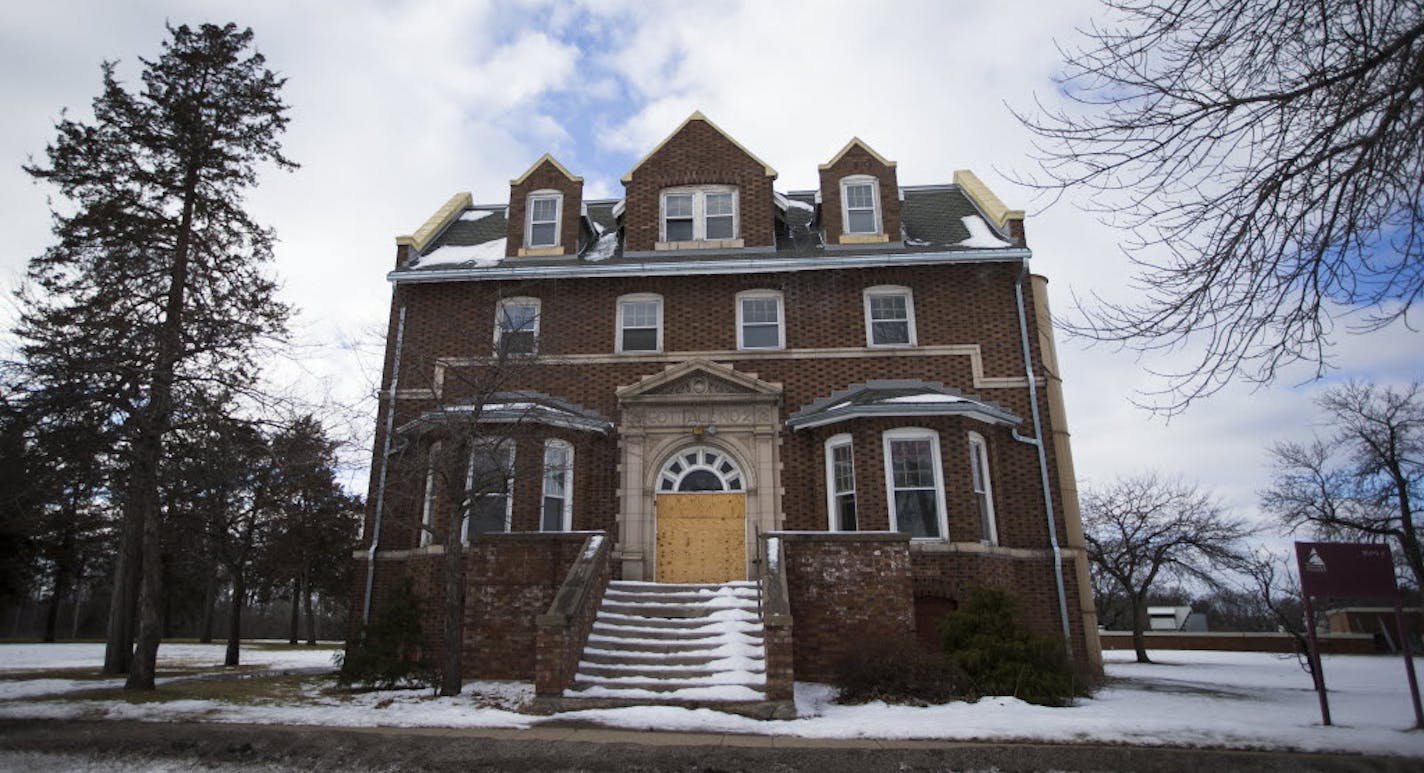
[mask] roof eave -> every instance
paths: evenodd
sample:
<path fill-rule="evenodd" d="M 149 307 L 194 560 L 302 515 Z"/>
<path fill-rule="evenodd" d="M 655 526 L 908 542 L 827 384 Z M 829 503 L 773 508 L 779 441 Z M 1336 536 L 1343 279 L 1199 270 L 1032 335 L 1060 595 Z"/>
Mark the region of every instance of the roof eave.
<path fill-rule="evenodd" d="M 710 275 L 885 267 L 896 265 L 923 265 L 1022 261 L 1032 258 L 1032 252 L 1026 247 L 1010 247 L 931 252 L 830 254 L 788 258 L 764 257 L 699 261 L 688 260 L 599 262 L 586 264 L 542 265 L 501 265 L 490 267 L 469 267 L 432 270 L 395 270 L 386 275 L 387 280 L 395 284 L 508 279 L 584 278 L 632 276 Z"/>
<path fill-rule="evenodd" d="M 906 405 L 859 405 L 840 410 L 823 412 L 802 417 L 793 417 L 787 420 L 786 425 L 793 430 L 809 429 L 859 418 L 880 418 L 893 417 L 898 418 L 932 416 L 962 416 L 993 425 L 1006 426 L 1019 426 L 1023 419 L 1013 415 L 992 410 L 981 404 L 970 407 L 949 408 L 943 405 L 910 406 Z"/>

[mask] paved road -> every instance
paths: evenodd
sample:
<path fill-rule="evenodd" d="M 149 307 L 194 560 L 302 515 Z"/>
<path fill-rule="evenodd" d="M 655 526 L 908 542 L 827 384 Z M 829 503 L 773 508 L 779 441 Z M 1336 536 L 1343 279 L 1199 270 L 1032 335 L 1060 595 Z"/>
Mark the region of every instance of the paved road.
<path fill-rule="evenodd" d="M 1079 745 L 1014 745 L 900 741 L 842 741 L 717 734 L 654 733 L 567 726 L 523 730 L 367 729 L 180 723 L 0 720 L 0 768 L 23 765 L 27 771 L 73 768 L 78 760 L 87 761 L 95 770 L 119 768 L 328 771 L 618 771 L 687 771 L 691 773 L 758 771 L 829 773 L 883 771 L 1284 771 L 1420 771 L 1424 760 L 1388 757 Z"/>

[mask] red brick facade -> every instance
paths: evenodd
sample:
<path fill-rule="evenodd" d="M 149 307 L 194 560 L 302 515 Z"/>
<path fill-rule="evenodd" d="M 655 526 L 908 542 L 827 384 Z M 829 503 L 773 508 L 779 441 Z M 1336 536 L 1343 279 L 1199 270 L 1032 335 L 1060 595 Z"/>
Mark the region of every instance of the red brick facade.
<path fill-rule="evenodd" d="M 641 162 L 626 182 L 625 251 L 653 251 L 660 235 L 660 195 L 667 188 L 700 185 L 723 185 L 735 187 L 739 193 L 739 236 L 747 247 L 768 247 L 774 244 L 773 176 L 768 175 L 766 167 L 706 120 L 690 119 L 683 128 Z"/>
<path fill-rule="evenodd" d="M 525 245 L 524 241 L 527 223 L 527 206 L 530 194 L 539 191 L 556 191 L 561 193 L 559 255 L 571 255 L 576 253 L 579 246 L 580 224 L 580 215 L 582 207 L 582 181 L 570 178 L 550 158 L 544 158 L 520 180 L 511 183 L 508 216 L 507 257 L 515 257 Z"/>
<path fill-rule="evenodd" d="M 878 192 L 881 220 L 881 233 L 887 236 L 890 242 L 901 240 L 901 211 L 896 166 L 885 163 L 858 141 L 854 141 L 837 159 L 819 171 L 821 201 L 821 221 L 824 225 L 827 244 L 837 244 L 844 233 L 841 181 L 850 176 L 869 176 L 878 180 Z"/>
<path fill-rule="evenodd" d="M 400 428 L 433 411 L 482 399 L 490 393 L 491 340 L 500 298 L 539 299 L 538 356 L 500 364 L 497 390 L 538 392 L 608 420 L 607 432 L 533 423 L 509 430 L 515 449 L 510 524 L 515 533 L 537 532 L 541 522 L 544 443 L 555 438 L 573 447 L 572 529 L 606 531 L 615 546 L 612 574 L 635 552 L 626 532 L 635 497 L 653 498 L 651 484 L 626 479 L 629 430 L 618 391 L 683 362 L 702 361 L 728 366 L 779 391 L 779 426 L 760 449 L 773 457 L 758 470 L 779 506 L 760 531 L 827 531 L 826 440 L 841 433 L 851 435 L 859 531 L 884 532 L 892 528 L 886 473 L 885 432 L 909 427 L 937 436 L 947 536 L 924 542 L 883 534 L 788 537 L 786 549 L 795 678 L 826 678 L 834 661 L 863 637 L 904 630 L 951 609 L 975 586 L 1012 589 L 1023 601 L 1026 622 L 1047 633 L 1062 632 L 1065 605 L 1073 651 L 1091 665 L 1097 650 L 1074 569 L 1081 558 L 1073 497 L 1065 501 L 1053 442 L 1044 447 L 1056 533 L 1050 538 L 1038 449 L 1023 439 L 1067 430 L 1048 393 L 1038 318 L 1021 247 L 938 262 L 895 251 L 893 244 L 840 247 L 832 256 L 859 248 L 871 257 L 856 265 L 833 265 L 800 255 L 794 270 L 684 270 L 617 273 L 615 261 L 520 276 L 515 267 L 538 263 L 512 257 L 501 271 L 432 282 L 398 268 L 374 460 L 370 502 L 382 502 L 379 551 L 418 549 L 425 492 L 425 452 L 419 441 L 385 437 L 385 426 Z M 545 612 L 583 544 L 580 539 L 513 534 L 473 541 L 467 579 L 466 675 L 530 678 L 534 672 L 537 616 Z M 769 168 L 709 123 L 695 117 L 629 172 L 621 224 L 624 253 L 654 252 L 659 240 L 660 193 L 668 187 L 714 184 L 737 188 L 742 249 L 751 256 L 776 246 L 777 212 Z M 959 414 L 875 415 L 792 429 L 784 419 L 833 394 L 879 378 L 939 384 L 1023 419 L 1015 426 Z M 879 180 L 882 224 L 892 244 L 900 240 L 901 211 L 895 168 L 854 143 L 821 174 L 820 224 L 830 246 L 841 230 L 840 179 L 865 173 Z M 582 186 L 547 161 L 510 189 L 509 255 L 522 243 L 525 199 L 530 191 L 552 188 L 564 192 L 565 247 L 574 247 Z M 874 347 L 867 339 L 866 289 L 887 286 L 907 289 L 913 301 L 914 346 Z M 781 297 L 784 348 L 755 351 L 738 349 L 738 293 L 771 290 Z M 661 298 L 662 347 L 658 352 L 616 353 L 619 298 L 635 292 Z M 418 590 L 438 599 L 440 563 L 418 553 L 377 563 L 377 596 L 403 574 L 415 577 Z M 998 542 L 988 545 L 971 478 L 970 433 L 985 439 Z M 434 500 L 434 533 L 443 536 L 455 511 L 449 495 Z M 1022 344 L 1029 342 L 1041 426 L 1035 428 Z M 1055 580 L 1054 543 L 1062 548 L 1062 597 Z M 688 250 L 673 258 L 691 266 L 700 256 Z M 1029 330 L 1021 330 L 1018 291 Z M 376 530 L 374 503 L 366 533 Z M 1005 231 L 1023 234 L 1016 220 Z"/>

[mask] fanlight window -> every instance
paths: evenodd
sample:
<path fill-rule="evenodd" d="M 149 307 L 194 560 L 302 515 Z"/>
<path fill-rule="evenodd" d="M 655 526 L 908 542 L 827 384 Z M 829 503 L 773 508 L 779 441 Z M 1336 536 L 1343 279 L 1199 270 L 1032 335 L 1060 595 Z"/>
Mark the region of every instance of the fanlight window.
<path fill-rule="evenodd" d="M 743 476 L 735 461 L 717 449 L 699 446 L 683 450 L 674 456 L 665 464 L 659 477 L 658 492 L 740 492 L 744 490 Z"/>

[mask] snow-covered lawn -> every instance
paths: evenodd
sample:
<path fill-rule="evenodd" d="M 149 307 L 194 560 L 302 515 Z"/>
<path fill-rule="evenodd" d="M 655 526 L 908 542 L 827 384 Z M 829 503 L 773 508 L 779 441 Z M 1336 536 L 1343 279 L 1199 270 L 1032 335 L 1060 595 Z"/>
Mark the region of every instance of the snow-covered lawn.
<path fill-rule="evenodd" d="M 55 643 L 51 644 L 0 644 L 0 701 L 99 689 L 123 687 L 123 678 L 98 678 L 98 671 L 104 656 L 104 645 L 96 643 Z M 244 670 L 273 670 L 335 668 L 332 657 L 338 650 L 332 645 L 290 648 L 284 643 L 248 642 L 242 647 L 240 660 Z M 159 650 L 158 673 L 181 671 L 184 676 L 161 676 L 154 681 L 160 685 L 179 679 L 224 672 L 225 644 L 162 643 Z M 73 671 L 73 674 L 55 674 L 56 671 Z M 46 672 L 41 676 L 29 676 L 35 672 Z M 0 702 L 0 711 L 9 708 Z"/>
<path fill-rule="evenodd" d="M 1135 665 L 1130 652 L 1106 652 L 1109 685 L 1070 708 L 1041 708 L 1007 697 L 929 707 L 836 705 L 830 687 L 814 684 L 797 684 L 798 719 L 779 722 L 758 721 L 702 709 L 651 707 L 578 711 L 543 717 L 518 713 L 518 708 L 533 695 L 529 684 L 471 681 L 457 698 L 434 698 L 426 689 L 349 695 L 327 692 L 316 679 L 302 686 L 299 699 L 262 701 L 180 700 L 133 703 L 121 700 L 92 701 L 40 699 L 54 679 L 17 680 L 17 669 L 51 668 L 85 658 L 84 646 L 101 656 L 101 645 L 0 645 L 0 717 L 66 718 L 71 717 L 356 726 L 531 727 L 542 723 L 575 720 L 619 728 L 786 735 L 822 738 L 984 739 L 1335 750 L 1424 756 L 1424 732 L 1410 730 L 1413 720 L 1402 661 L 1397 657 L 1327 656 L 1325 666 L 1335 727 L 1322 727 L 1310 680 L 1293 659 L 1262 653 L 1154 651 L 1155 664 Z M 244 661 L 282 668 L 328 665 L 331 651 L 244 649 Z M 197 661 L 210 656 L 196 645 L 165 645 L 160 656 Z"/>

